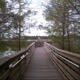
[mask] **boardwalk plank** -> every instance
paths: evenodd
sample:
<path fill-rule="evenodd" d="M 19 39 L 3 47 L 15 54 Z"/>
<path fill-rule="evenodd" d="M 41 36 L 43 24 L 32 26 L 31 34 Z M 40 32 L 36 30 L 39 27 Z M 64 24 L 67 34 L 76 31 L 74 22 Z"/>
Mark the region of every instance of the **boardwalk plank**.
<path fill-rule="evenodd" d="M 45 51 L 43 47 L 39 48 L 36 48 L 36 49 L 33 56 L 32 57 L 30 62 L 25 72 L 20 80 L 63 80 L 62 76 L 61 76 L 51 61 Z"/>

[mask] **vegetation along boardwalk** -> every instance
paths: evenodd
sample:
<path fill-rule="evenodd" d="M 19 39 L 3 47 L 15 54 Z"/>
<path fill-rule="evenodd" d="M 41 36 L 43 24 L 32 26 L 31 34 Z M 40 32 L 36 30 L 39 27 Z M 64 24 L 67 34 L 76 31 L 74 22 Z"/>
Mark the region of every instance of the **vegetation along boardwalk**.
<path fill-rule="evenodd" d="M 44 49 L 44 47 L 40 47 L 36 48 L 34 53 L 27 68 L 22 77 L 20 80 L 63 80 L 62 76 L 61 76 L 55 67 L 53 63 L 52 63 Z"/>

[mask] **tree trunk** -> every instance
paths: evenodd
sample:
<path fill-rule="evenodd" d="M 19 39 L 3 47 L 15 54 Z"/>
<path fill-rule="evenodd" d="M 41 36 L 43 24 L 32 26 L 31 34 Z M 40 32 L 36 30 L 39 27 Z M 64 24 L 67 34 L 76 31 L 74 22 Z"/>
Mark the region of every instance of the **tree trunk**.
<path fill-rule="evenodd" d="M 62 48 L 64 51 L 64 40 L 65 30 L 64 25 L 62 26 L 63 30 L 62 41 Z"/>
<path fill-rule="evenodd" d="M 21 42 L 20 44 L 21 40 L 21 30 L 20 26 L 21 27 L 19 22 L 19 52 L 21 49 Z"/>
<path fill-rule="evenodd" d="M 68 51 L 71 51 L 70 44 L 70 39 L 69 30 L 67 26 L 67 31 L 68 43 Z"/>

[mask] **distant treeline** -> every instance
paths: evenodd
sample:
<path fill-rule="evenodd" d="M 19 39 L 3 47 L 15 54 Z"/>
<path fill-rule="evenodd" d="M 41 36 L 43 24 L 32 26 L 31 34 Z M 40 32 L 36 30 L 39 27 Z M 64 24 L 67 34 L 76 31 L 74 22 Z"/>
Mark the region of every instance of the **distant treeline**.
<path fill-rule="evenodd" d="M 23 36 L 20 38 L 23 39 L 25 37 L 28 39 L 39 39 L 37 38 L 44 39 L 49 39 L 49 36 Z"/>

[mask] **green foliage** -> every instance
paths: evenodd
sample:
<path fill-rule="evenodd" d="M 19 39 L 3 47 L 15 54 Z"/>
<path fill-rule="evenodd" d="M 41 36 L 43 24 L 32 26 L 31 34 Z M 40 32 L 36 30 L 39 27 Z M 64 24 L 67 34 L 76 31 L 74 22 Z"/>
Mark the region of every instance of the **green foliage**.
<path fill-rule="evenodd" d="M 20 41 L 20 36 L 21 36 L 23 31 L 25 30 L 25 26 L 24 25 L 25 23 L 24 18 L 30 14 L 31 12 L 32 11 L 27 8 L 29 7 L 26 7 L 27 3 L 26 4 L 26 0 L 12 0 L 10 1 L 6 0 L 8 1 L 4 0 L 0 0 L 0 42 L 1 43 L 0 46 L 0 51 L 4 51 L 8 49 L 6 48 L 9 47 L 13 50 L 18 50 L 18 48 L 19 46 L 20 48 L 19 43 L 24 43 L 22 45 L 23 47 L 27 45 L 25 45 L 25 40 L 23 40 L 22 42 L 18 42 Z M 2 43 L 1 42 L 4 41 L 5 41 L 4 44 Z M 27 9 L 25 13 L 24 9 Z M 18 39 L 13 39 L 13 38 L 17 38 Z M 9 43 L 6 43 L 8 42 L 9 40 Z M 3 36 L 1 37 L 2 34 Z M 2 37 L 4 36 L 4 38 Z M 6 41 L 7 39 L 7 42 Z"/>
<path fill-rule="evenodd" d="M 27 46 L 27 37 L 24 37 L 21 41 L 21 48 L 26 48 Z"/>
<path fill-rule="evenodd" d="M 2 12 L 5 12 L 6 10 L 6 4 L 5 0 L 0 0 L 0 8 Z"/>
<path fill-rule="evenodd" d="M 4 52 L 4 51 L 8 50 L 7 47 L 7 45 L 1 44 L 0 45 L 0 52 Z"/>
<path fill-rule="evenodd" d="M 0 52 L 4 52 L 10 49 L 8 48 L 11 48 L 11 50 L 16 51 L 17 51 L 17 46 L 18 48 L 17 43 L 17 41 L 10 41 L 12 42 L 4 41 L 3 43 L 3 40 L 1 44 L 0 42 Z"/>
<path fill-rule="evenodd" d="M 75 23 L 74 19 L 73 22 L 69 21 L 73 19 L 70 17 L 74 16 L 76 15 L 73 15 L 74 10 L 75 11 L 71 5 L 68 0 L 50 0 L 50 5 L 47 7 L 46 12 L 46 20 L 51 21 L 51 23 L 44 29 L 46 29 L 48 34 L 51 35 L 50 37 L 53 42 L 53 43 L 57 45 L 57 47 L 67 50 L 78 53 L 80 52 L 79 47 L 80 49 L 79 44 L 80 42 L 79 41 L 80 39 L 75 36 L 71 36 L 73 35 L 77 35 L 79 38 L 78 33 L 79 35 L 78 31 L 80 30 L 78 25 L 80 25 L 80 23 L 77 23 L 77 20 Z M 73 27 L 72 25 L 73 23 Z M 75 44 L 72 44 L 73 43 Z"/>

